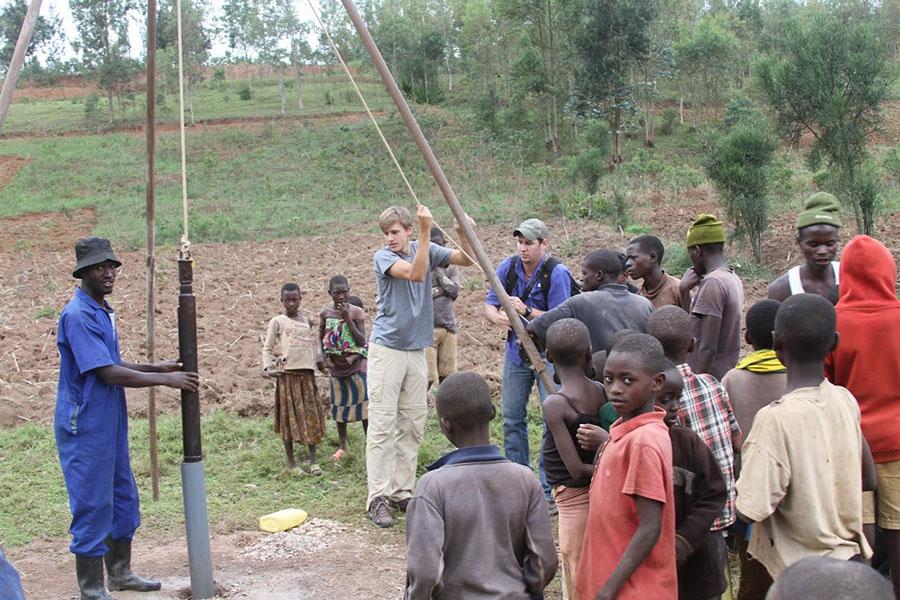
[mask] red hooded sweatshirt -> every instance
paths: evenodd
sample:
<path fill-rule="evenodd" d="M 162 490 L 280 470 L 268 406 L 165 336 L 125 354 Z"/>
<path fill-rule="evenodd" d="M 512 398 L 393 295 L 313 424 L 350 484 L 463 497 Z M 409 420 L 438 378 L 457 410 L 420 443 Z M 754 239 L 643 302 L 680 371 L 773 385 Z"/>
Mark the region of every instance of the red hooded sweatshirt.
<path fill-rule="evenodd" d="M 840 295 L 836 309 L 839 340 L 837 349 L 827 356 L 825 364 L 826 377 L 833 383 L 847 388 L 857 398 L 861 411 L 861 427 L 877 464 L 900 460 L 900 385 L 896 382 L 900 371 L 900 304 L 895 293 L 896 265 L 891 254 L 883 244 L 869 236 L 858 235 L 849 242 L 842 253 L 840 272 Z"/>

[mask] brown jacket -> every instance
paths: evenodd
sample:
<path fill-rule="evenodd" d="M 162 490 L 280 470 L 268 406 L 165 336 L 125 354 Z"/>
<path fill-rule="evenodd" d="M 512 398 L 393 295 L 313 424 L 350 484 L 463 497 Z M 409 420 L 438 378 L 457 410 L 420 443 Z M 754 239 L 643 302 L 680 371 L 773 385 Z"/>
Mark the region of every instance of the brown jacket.
<path fill-rule="evenodd" d="M 523 600 L 540 593 L 556 574 L 558 561 L 549 514 L 539 481 L 531 470 L 503 458 L 497 446 L 478 446 L 458 450 L 437 461 L 420 480 L 407 510 L 407 587 L 405 597 L 410 600 L 450 599 L 483 600 Z"/>

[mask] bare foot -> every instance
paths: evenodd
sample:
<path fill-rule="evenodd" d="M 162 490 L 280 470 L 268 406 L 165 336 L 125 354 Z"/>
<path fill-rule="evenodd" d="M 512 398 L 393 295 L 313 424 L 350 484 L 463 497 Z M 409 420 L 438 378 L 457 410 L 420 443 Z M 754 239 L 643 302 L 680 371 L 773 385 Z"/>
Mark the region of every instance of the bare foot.
<path fill-rule="evenodd" d="M 332 461 L 337 462 L 339 462 L 343 457 L 346 453 L 346 450 L 343 448 L 339 448 L 331 457 Z"/>

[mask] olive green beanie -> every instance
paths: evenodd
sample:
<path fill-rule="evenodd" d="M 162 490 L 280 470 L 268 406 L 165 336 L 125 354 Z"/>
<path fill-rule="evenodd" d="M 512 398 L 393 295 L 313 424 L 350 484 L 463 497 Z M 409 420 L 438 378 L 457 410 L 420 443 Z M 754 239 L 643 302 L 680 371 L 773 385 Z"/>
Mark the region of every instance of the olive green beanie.
<path fill-rule="evenodd" d="M 808 197 L 804 202 L 802 211 L 798 214 L 796 226 L 798 230 L 812 225 L 825 224 L 841 228 L 840 211 L 840 204 L 836 197 L 831 194 L 824 192 L 818 192 Z"/>
<path fill-rule="evenodd" d="M 696 219 L 691 226 L 688 232 L 686 242 L 687 247 L 725 242 L 725 233 L 723 224 L 715 216 L 708 214 L 701 214 Z"/>

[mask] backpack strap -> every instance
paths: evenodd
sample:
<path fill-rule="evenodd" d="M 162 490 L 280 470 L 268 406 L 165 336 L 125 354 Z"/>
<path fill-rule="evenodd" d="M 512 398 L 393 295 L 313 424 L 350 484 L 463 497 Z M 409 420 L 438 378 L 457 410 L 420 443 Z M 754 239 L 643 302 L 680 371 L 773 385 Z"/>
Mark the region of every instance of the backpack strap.
<path fill-rule="evenodd" d="M 512 292 L 516 285 L 518 280 L 518 276 L 516 268 L 521 259 L 517 256 L 514 255 L 510 257 L 510 262 L 504 282 L 504 288 L 507 294 L 511 296 Z"/>

